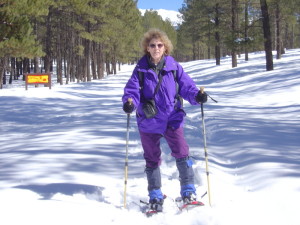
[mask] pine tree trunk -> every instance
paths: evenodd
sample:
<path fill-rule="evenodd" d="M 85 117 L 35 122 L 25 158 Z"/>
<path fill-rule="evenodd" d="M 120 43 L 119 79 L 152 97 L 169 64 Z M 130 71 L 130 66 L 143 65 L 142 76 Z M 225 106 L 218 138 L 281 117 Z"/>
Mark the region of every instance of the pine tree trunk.
<path fill-rule="evenodd" d="M 16 76 L 19 78 L 22 73 L 23 69 L 22 70 L 22 65 L 23 65 L 21 60 L 17 60 L 16 63 Z"/>
<path fill-rule="evenodd" d="M 244 39 L 246 42 L 244 52 L 245 50 L 245 61 L 248 61 L 249 60 L 249 56 L 247 42 L 249 39 L 248 35 L 249 17 L 248 13 L 249 7 L 249 0 L 248 0 L 246 1 L 245 2 L 245 22 L 244 35 Z"/>
<path fill-rule="evenodd" d="M 193 49 L 192 47 L 193 55 L 193 61 L 197 60 L 196 59 L 196 48 L 195 44 L 196 46 L 195 41 L 193 41 Z"/>
<path fill-rule="evenodd" d="M 81 60 L 80 62 L 81 57 L 79 56 L 75 57 L 77 58 L 76 61 L 76 75 L 77 83 L 80 83 L 81 81 L 81 66 L 80 68 Z"/>
<path fill-rule="evenodd" d="M 112 58 L 112 72 L 114 75 L 117 74 L 117 67 L 116 63 L 117 65 L 116 56 L 116 46 L 113 47 Z"/>
<path fill-rule="evenodd" d="M 46 55 L 44 59 L 44 64 L 46 74 L 51 72 L 51 65 L 50 65 L 52 60 L 51 59 L 52 52 L 51 48 L 52 32 L 51 21 L 53 13 L 53 9 L 52 5 L 49 9 L 49 12 L 46 21 L 46 34 L 45 47 L 45 51 Z"/>
<path fill-rule="evenodd" d="M 38 57 L 34 57 L 34 73 L 39 73 L 39 58 Z"/>
<path fill-rule="evenodd" d="M 210 44 L 206 47 L 208 47 L 207 50 L 207 58 L 210 59 L 211 57 L 211 49 Z M 211 31 L 209 26 L 208 40 L 208 43 L 211 43 Z"/>
<path fill-rule="evenodd" d="M 99 43 L 98 48 L 97 61 L 97 65 L 98 79 L 102 79 L 104 76 L 104 58 L 102 46 L 104 45 L 100 44 Z"/>
<path fill-rule="evenodd" d="M 220 25 L 219 14 L 219 3 L 217 3 L 215 9 L 216 16 L 215 19 L 215 26 L 217 31 L 215 33 L 215 38 L 216 42 L 215 49 L 216 65 L 220 65 L 221 57 L 221 51 L 220 44 L 221 46 L 220 38 L 220 34 L 218 30 Z"/>
<path fill-rule="evenodd" d="M 275 15 L 276 23 L 276 50 L 277 52 L 276 59 L 281 59 L 281 36 L 280 19 L 280 11 L 279 4 L 277 1 L 276 3 Z"/>
<path fill-rule="evenodd" d="M 295 38 L 295 33 L 294 29 L 295 31 L 294 26 L 292 23 L 291 27 L 292 25 L 292 35 L 291 39 L 290 48 L 294 49 L 292 48 L 294 48 Z"/>
<path fill-rule="evenodd" d="M 11 63 L 11 67 L 10 71 L 11 77 L 10 84 L 12 84 L 12 79 L 17 80 L 18 78 L 16 75 L 16 58 L 12 57 L 10 61 Z"/>
<path fill-rule="evenodd" d="M 61 52 L 59 49 L 57 52 L 57 83 L 58 83 L 62 85 L 63 85 L 62 69 L 62 61 Z"/>
<path fill-rule="evenodd" d="M 76 47 L 76 43 L 74 31 L 70 31 L 70 36 L 71 44 L 70 42 L 71 49 L 68 53 L 68 65 L 70 72 L 70 80 L 71 82 L 75 82 L 76 80 L 76 56 L 74 50 L 75 45 Z"/>
<path fill-rule="evenodd" d="M 6 60 L 5 57 L 1 57 L 0 60 L 0 89 L 4 88 L 3 87 L 3 80 L 5 79 L 3 79 L 5 75 L 5 70 L 6 64 L 5 66 L 6 62 L 5 64 Z"/>
<path fill-rule="evenodd" d="M 72 57 L 71 55 L 70 58 L 69 63 L 71 64 L 70 67 L 70 80 L 71 82 L 75 82 L 76 80 L 76 57 L 74 56 Z"/>
<path fill-rule="evenodd" d="M 30 69 L 30 62 L 28 58 L 25 58 L 23 61 L 23 71 L 22 72 L 23 76 L 23 80 L 25 80 L 24 73 L 30 73 L 31 72 Z"/>
<path fill-rule="evenodd" d="M 96 48 L 97 46 L 95 42 L 92 42 L 91 55 L 91 68 L 92 76 L 93 80 L 97 79 L 96 68 L 97 61 L 96 52 Z"/>
<path fill-rule="evenodd" d="M 91 41 L 87 39 L 85 41 L 85 81 L 91 81 L 90 68 L 90 47 L 91 49 L 90 45 Z"/>
<path fill-rule="evenodd" d="M 112 63 L 112 72 L 114 75 L 117 74 L 117 67 L 116 58 L 117 57 L 113 56 Z"/>
<path fill-rule="evenodd" d="M 269 71 L 273 70 L 273 64 L 272 45 L 272 41 L 271 37 L 270 24 L 268 8 L 266 0 L 260 0 L 261 10 L 262 14 L 264 39 L 264 43 L 266 56 L 266 70 Z"/>
<path fill-rule="evenodd" d="M 234 41 L 237 37 L 236 38 L 237 22 L 237 7 L 238 1 L 236 0 L 232 0 L 231 11 L 232 9 L 232 27 L 231 25 L 232 30 L 232 34 Z M 233 42 L 232 51 L 231 50 L 232 62 L 232 68 L 237 67 L 237 53 L 236 46 L 235 42 Z"/>
<path fill-rule="evenodd" d="M 69 82 L 69 75 L 68 68 L 66 60 L 66 59 L 65 55 L 63 60 L 64 72 L 64 76 L 66 81 L 65 81 L 67 85 Z"/>
<path fill-rule="evenodd" d="M 105 68 L 107 75 L 111 74 L 110 65 L 110 63 L 109 58 L 110 58 L 108 53 L 106 53 L 105 62 Z"/>
<path fill-rule="evenodd" d="M 57 82 L 58 83 L 61 85 L 63 85 L 62 68 L 63 70 L 62 65 L 62 53 L 61 44 L 59 41 L 57 44 L 56 57 L 56 61 L 57 65 L 56 66 Z M 61 40 L 61 38 L 58 39 Z"/>

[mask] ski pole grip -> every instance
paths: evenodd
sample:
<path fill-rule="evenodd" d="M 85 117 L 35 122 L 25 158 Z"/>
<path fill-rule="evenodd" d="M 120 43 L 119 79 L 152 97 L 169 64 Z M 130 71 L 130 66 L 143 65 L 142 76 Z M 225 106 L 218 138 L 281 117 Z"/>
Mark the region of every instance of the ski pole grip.
<path fill-rule="evenodd" d="M 204 87 L 203 86 L 199 88 L 201 89 L 200 90 L 201 94 L 205 93 L 204 92 Z"/>
<path fill-rule="evenodd" d="M 128 104 L 131 105 L 133 101 L 132 98 L 128 98 L 128 100 L 126 100 L 130 103 Z"/>

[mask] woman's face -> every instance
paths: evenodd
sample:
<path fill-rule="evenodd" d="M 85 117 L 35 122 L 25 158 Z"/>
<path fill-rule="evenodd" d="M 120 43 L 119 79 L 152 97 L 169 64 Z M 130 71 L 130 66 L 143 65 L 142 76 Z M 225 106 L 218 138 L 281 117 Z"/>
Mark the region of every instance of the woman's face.
<path fill-rule="evenodd" d="M 153 63 L 157 64 L 161 59 L 163 55 L 165 52 L 165 47 L 163 43 L 160 39 L 152 39 L 149 43 L 148 48 L 147 46 L 147 51 L 150 53 Z"/>

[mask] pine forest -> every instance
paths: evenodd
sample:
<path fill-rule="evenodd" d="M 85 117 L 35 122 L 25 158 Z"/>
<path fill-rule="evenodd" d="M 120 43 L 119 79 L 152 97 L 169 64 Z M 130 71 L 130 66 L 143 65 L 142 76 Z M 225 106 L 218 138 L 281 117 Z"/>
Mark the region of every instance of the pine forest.
<path fill-rule="evenodd" d="M 237 59 L 243 54 L 246 60 L 251 60 L 248 53 L 256 51 L 266 51 L 266 70 L 273 70 L 273 54 L 279 60 L 286 49 L 300 48 L 300 0 L 184 0 L 180 11 L 182 23 L 176 25 L 169 20 L 165 20 L 154 10 L 147 10 L 143 15 L 137 7 L 137 0 L 0 0 L 0 90 L 4 84 L 10 84 L 17 80 L 24 80 L 24 74 L 44 72 L 56 74 L 58 83 L 62 85 L 72 82 L 87 82 L 96 79 L 101 79 L 106 75 L 115 75 L 123 64 L 134 64 L 142 56 L 140 41 L 144 33 L 150 28 L 158 28 L 166 32 L 174 46 L 173 56 L 180 62 L 205 59 L 215 59 L 216 66 L 222 63 L 221 59 L 225 56 L 230 56 L 232 61 L 232 67 L 237 67 Z"/>

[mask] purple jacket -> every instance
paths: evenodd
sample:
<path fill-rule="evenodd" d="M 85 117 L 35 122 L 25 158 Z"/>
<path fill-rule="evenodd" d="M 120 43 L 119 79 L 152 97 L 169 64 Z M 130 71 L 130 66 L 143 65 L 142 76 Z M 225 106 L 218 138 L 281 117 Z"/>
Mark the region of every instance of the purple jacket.
<path fill-rule="evenodd" d="M 149 68 L 148 61 L 145 54 L 140 60 L 135 68 L 131 77 L 128 81 L 124 89 L 124 94 L 122 98 L 123 104 L 130 98 L 132 98 L 135 107 L 137 111 L 136 114 L 138 127 L 142 132 L 151 133 L 157 133 L 164 134 L 167 127 L 170 127 L 176 129 L 183 125 L 185 113 L 182 108 L 182 106 L 175 108 L 176 98 L 176 85 L 172 71 L 177 70 L 177 82 L 179 86 L 179 95 L 193 105 L 197 105 L 195 98 L 199 90 L 192 79 L 184 72 L 182 66 L 175 61 L 173 57 L 169 56 L 165 56 L 165 65 L 161 72 L 163 76 L 161 85 L 155 96 L 155 101 L 158 113 L 154 118 L 147 119 L 144 114 L 142 108 L 143 103 L 140 100 L 140 88 L 138 71 L 144 72 L 144 81 L 143 94 L 146 99 L 152 98 L 158 82 L 158 76 L 153 70 Z"/>

